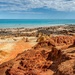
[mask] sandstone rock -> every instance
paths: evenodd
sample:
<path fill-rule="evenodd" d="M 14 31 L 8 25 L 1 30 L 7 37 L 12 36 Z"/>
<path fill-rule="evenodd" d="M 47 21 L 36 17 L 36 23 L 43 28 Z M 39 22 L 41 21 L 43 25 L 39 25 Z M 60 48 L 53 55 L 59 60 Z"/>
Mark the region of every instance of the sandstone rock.
<path fill-rule="evenodd" d="M 47 40 L 40 42 L 33 48 L 29 50 L 25 51 L 17 56 L 17 57 L 12 60 L 11 60 L 8 62 L 4 63 L 0 65 L 0 75 L 75 75 L 75 62 L 74 58 L 70 58 L 65 50 L 63 50 L 61 49 L 64 48 L 64 49 L 67 48 L 68 50 L 69 46 L 74 45 L 75 45 L 74 43 L 75 41 L 73 36 L 57 36 L 55 37 L 51 38 Z M 61 46 L 60 48 L 57 48 L 58 45 L 58 47 Z M 66 47 L 63 47 L 64 45 Z M 64 51 L 66 52 L 64 53 L 63 51 Z"/>

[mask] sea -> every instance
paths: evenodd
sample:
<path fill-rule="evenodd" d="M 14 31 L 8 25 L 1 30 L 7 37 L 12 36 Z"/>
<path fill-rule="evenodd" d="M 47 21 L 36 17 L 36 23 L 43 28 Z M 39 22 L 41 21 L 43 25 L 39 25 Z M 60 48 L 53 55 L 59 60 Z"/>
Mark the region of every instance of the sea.
<path fill-rule="evenodd" d="M 0 28 L 18 28 L 22 27 L 29 28 L 38 27 L 49 26 L 53 26 L 56 25 L 54 26 L 59 25 L 71 25 L 69 24 L 73 25 L 72 24 L 74 25 L 75 23 L 75 19 L 0 19 Z"/>

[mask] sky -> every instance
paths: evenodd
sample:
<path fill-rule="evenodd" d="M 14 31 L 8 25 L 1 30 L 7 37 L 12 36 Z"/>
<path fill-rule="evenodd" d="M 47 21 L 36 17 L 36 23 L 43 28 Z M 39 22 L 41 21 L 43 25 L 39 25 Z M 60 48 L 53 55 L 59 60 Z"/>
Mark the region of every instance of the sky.
<path fill-rule="evenodd" d="M 0 0 L 0 19 L 75 19 L 75 0 Z"/>

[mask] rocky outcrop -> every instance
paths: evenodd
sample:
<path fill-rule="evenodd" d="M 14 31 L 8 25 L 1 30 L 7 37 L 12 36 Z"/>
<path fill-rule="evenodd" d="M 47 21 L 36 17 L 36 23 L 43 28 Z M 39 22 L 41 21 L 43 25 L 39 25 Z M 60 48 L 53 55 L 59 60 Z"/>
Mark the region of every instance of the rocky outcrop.
<path fill-rule="evenodd" d="M 52 37 L 52 39 L 53 39 L 56 44 L 57 42 L 57 45 L 68 44 L 73 44 L 75 40 L 75 37 L 73 36 L 55 36 L 57 37 Z"/>
<path fill-rule="evenodd" d="M 53 50 L 52 48 L 52 51 L 45 50 L 41 49 L 37 50 L 32 50 L 26 51 L 23 53 L 19 55 L 14 59 L 6 63 L 3 63 L 0 67 L 0 72 L 1 70 L 0 74 L 3 75 L 51 75 L 52 73 L 52 75 L 56 72 L 57 74 L 57 70 L 59 63 L 60 65 L 62 61 L 63 62 L 70 59 L 70 57 L 69 59 L 66 55 L 62 54 L 62 52 L 61 51 L 56 49 L 55 47 Z"/>
<path fill-rule="evenodd" d="M 58 36 L 60 37 L 55 37 L 48 39 L 50 40 L 40 42 L 34 47 L 32 49 L 25 51 L 17 56 L 16 58 L 0 65 L 0 75 L 75 75 L 75 57 L 73 58 L 72 58 L 69 56 L 68 55 L 66 49 L 67 48 L 67 49 L 72 47 L 72 45 L 75 46 L 74 41 L 74 37 L 62 36 Z M 61 49 L 57 48 L 57 46 L 62 46 L 62 43 L 65 45 L 69 45 L 69 46 L 65 48 L 63 49 L 59 48 Z M 62 38 L 62 42 L 61 44 L 60 42 L 60 38 Z M 69 41 L 71 42 L 66 42 Z M 65 41 L 66 40 L 68 41 Z M 72 52 L 71 53 L 72 55 Z M 73 53 L 74 55 L 74 52 Z"/>
<path fill-rule="evenodd" d="M 48 53 L 44 50 L 40 50 L 42 51 L 36 50 L 37 51 L 33 50 L 28 50 L 30 51 L 25 51 L 25 52 L 18 56 L 13 60 L 11 61 L 13 62 L 10 61 L 7 63 L 2 64 L 0 67 L 0 71 L 4 71 L 0 73 L 1 75 L 5 74 L 3 75 L 40 75 L 45 73 L 47 69 L 45 68 L 49 68 L 49 67 L 52 63 L 49 59 L 49 61 L 46 60 L 47 54 Z"/>
<path fill-rule="evenodd" d="M 54 48 L 54 46 L 60 49 L 65 49 L 71 46 L 75 45 L 75 36 L 51 36 L 53 37 L 45 38 L 47 37 L 42 37 L 42 38 L 42 40 L 39 39 L 41 39 L 41 38 L 37 39 L 39 40 L 41 41 L 38 43 L 40 44 L 36 44 L 38 45 L 34 47 L 45 47 L 49 46 L 49 47 L 53 46 Z"/>

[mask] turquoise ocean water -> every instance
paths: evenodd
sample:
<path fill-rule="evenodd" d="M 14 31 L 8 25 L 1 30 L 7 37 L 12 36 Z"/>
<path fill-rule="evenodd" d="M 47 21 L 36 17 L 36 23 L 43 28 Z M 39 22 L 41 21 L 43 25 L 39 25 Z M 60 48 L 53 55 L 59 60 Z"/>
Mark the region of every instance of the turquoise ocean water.
<path fill-rule="evenodd" d="M 69 24 L 75 24 L 75 19 L 0 19 L 0 28 L 10 28 L 23 27 L 27 27 L 25 28 L 32 27 L 38 27 L 47 26 L 56 25 Z"/>

